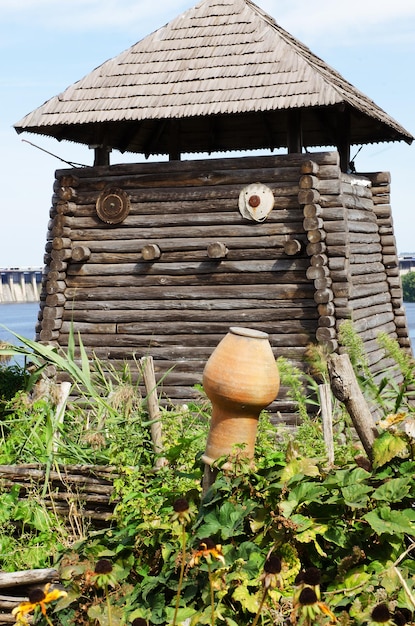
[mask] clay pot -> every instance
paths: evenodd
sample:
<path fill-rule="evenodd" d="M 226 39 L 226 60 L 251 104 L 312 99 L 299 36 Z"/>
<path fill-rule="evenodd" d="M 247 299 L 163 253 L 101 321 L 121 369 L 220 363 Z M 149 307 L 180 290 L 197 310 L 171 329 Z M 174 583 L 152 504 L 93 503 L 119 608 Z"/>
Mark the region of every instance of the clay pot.
<path fill-rule="evenodd" d="M 274 400 L 278 394 L 280 381 L 277 365 L 266 333 L 247 328 L 231 327 L 228 334 L 223 338 L 207 361 L 203 374 L 203 387 L 212 404 L 212 416 L 205 454 L 202 458 L 205 463 L 210 464 L 220 456 L 231 454 L 235 444 L 245 444 L 243 452 L 249 459 L 253 457 L 259 413 Z"/>

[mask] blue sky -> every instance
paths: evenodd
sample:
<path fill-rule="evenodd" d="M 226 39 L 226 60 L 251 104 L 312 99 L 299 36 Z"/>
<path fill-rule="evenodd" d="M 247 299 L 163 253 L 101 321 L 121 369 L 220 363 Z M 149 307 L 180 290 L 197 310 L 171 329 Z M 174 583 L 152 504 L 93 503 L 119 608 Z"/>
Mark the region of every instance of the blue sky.
<path fill-rule="evenodd" d="M 89 148 L 25 133 L 17 136 L 12 124 L 108 59 L 118 54 L 195 4 L 196 0 L 160 0 L 154 3 L 142 0 L 0 0 L 0 112 L 1 235 L 0 267 L 42 266 L 55 170 L 66 166 L 56 158 L 29 145 L 25 139 L 66 160 L 92 165 L 93 155 Z M 281 25 L 374 101 L 415 136 L 415 0 L 350 0 L 346 3 L 334 0 L 256 0 Z M 356 160 L 357 171 L 390 171 L 392 178 L 392 206 L 398 250 L 415 252 L 415 141 L 412 146 L 402 143 L 363 146 Z M 111 163 L 141 159 L 113 152 Z"/>

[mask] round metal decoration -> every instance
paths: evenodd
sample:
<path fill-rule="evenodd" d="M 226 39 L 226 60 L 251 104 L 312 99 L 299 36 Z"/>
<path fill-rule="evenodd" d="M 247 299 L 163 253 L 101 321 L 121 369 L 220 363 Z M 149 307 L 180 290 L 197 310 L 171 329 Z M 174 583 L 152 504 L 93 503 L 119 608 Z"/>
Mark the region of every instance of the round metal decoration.
<path fill-rule="evenodd" d="M 265 220 L 273 208 L 274 204 L 274 196 L 272 190 L 264 184 L 258 183 L 253 183 L 243 188 L 240 193 L 239 198 L 239 209 L 241 214 L 244 218 L 260 222 Z"/>
<path fill-rule="evenodd" d="M 118 188 L 106 188 L 99 196 L 96 203 L 96 211 L 99 219 L 108 224 L 117 224 L 122 222 L 128 216 L 130 209 L 130 200 L 126 192 Z"/>

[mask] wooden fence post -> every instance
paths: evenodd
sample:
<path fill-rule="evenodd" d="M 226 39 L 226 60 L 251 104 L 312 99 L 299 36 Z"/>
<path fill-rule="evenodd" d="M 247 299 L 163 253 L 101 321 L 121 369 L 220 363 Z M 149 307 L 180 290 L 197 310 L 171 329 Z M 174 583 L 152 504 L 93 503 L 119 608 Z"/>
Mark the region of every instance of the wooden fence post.
<path fill-rule="evenodd" d="M 330 354 L 328 361 L 328 368 L 331 386 L 333 393 L 337 399 L 344 403 L 363 446 L 369 458 L 372 459 L 372 447 L 375 439 L 378 435 L 378 431 L 375 424 L 371 413 L 360 389 L 349 358 L 348 354 Z"/>

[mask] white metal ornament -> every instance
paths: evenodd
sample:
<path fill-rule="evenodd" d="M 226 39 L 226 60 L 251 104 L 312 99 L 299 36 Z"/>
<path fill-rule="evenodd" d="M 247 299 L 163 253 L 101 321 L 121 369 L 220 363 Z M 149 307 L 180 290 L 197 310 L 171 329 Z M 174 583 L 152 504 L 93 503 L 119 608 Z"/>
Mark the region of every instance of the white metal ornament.
<path fill-rule="evenodd" d="M 253 183 L 243 188 L 240 193 L 239 198 L 239 210 L 242 216 L 247 219 L 261 222 L 265 220 L 273 208 L 274 204 L 274 196 L 272 190 L 262 183 Z"/>

